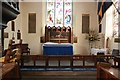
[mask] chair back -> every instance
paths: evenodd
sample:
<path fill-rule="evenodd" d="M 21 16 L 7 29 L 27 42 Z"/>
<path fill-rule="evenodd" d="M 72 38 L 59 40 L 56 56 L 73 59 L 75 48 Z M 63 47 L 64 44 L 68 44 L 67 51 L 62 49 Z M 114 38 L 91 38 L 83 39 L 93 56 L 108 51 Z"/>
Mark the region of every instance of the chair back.
<path fill-rule="evenodd" d="M 113 49 L 112 54 L 112 55 L 117 56 L 119 55 L 119 50 L 118 49 Z"/>

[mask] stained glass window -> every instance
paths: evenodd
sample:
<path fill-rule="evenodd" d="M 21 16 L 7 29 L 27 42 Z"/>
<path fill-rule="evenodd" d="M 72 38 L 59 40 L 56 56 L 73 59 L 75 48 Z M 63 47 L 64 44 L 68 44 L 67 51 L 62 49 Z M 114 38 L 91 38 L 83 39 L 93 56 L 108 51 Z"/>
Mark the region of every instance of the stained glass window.
<path fill-rule="evenodd" d="M 55 15 L 54 16 L 55 11 L 54 7 L 55 5 L 54 0 L 47 0 L 47 25 L 52 26 L 53 26 L 55 22 L 54 23 L 54 19 Z"/>
<path fill-rule="evenodd" d="M 118 36 L 118 33 L 119 21 L 118 19 L 119 15 L 117 10 L 119 6 L 118 7 L 119 3 L 119 0 L 115 0 L 112 2 L 114 2 L 116 9 L 114 11 L 114 27 L 113 34 L 114 36 Z"/>
<path fill-rule="evenodd" d="M 52 26 L 59 27 L 57 26 L 63 27 L 63 26 L 67 27 L 72 25 L 72 0 L 47 0 L 47 26 Z"/>

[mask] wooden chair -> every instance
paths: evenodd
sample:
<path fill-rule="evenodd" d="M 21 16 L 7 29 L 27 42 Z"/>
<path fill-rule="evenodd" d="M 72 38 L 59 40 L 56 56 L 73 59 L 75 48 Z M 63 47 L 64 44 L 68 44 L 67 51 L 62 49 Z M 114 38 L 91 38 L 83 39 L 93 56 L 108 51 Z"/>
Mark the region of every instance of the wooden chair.
<path fill-rule="evenodd" d="M 24 44 L 22 43 L 22 39 L 20 39 L 19 44 L 16 46 L 21 49 L 21 53 L 24 54 L 30 55 L 30 47 L 29 49 L 28 44 Z"/>
<path fill-rule="evenodd" d="M 105 58 L 101 56 L 105 54 L 101 52 L 100 52 L 101 53 L 97 53 L 98 58 L 97 59 L 98 62 L 105 62 Z"/>
<path fill-rule="evenodd" d="M 117 49 L 113 49 L 112 51 L 112 55 L 117 56 L 119 55 L 119 50 Z"/>
<path fill-rule="evenodd" d="M 20 47 L 15 47 L 17 46 L 13 45 L 12 40 L 10 40 L 8 45 L 8 49 L 5 49 L 3 55 L 4 58 L 5 56 L 4 61 L 4 63 L 14 62 L 18 61 L 16 62 L 20 61 L 21 57 L 21 51 Z"/>
<path fill-rule="evenodd" d="M 29 49 L 28 44 L 22 44 L 21 47 L 22 54 L 26 54 L 25 53 L 28 55 L 30 55 L 30 47 Z"/>

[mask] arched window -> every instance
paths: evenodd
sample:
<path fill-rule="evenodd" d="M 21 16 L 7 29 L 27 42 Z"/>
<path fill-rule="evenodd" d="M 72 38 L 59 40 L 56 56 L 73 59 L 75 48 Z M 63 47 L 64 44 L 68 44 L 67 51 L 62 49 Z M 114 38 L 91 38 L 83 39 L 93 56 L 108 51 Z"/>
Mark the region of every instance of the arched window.
<path fill-rule="evenodd" d="M 47 0 L 47 11 L 46 20 L 47 26 L 52 26 L 50 27 L 54 26 L 57 27 L 60 26 L 61 27 L 66 26 L 64 27 L 72 26 L 72 0 Z"/>
<path fill-rule="evenodd" d="M 116 8 L 114 11 L 114 26 L 113 35 L 116 37 L 118 37 L 118 30 L 119 24 L 119 20 L 118 17 L 119 19 L 119 14 L 117 8 L 118 10 L 120 1 L 118 0 L 113 0 L 114 3 Z"/>

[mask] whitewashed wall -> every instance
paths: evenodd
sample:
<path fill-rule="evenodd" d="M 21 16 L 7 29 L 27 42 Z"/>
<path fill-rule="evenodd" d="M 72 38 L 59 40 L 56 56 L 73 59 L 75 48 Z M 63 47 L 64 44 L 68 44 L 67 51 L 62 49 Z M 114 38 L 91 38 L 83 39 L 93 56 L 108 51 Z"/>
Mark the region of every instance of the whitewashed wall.
<path fill-rule="evenodd" d="M 74 43 L 74 53 L 77 54 L 90 54 L 89 45 L 88 40 L 85 40 L 85 35 L 87 34 L 82 34 L 82 14 L 90 14 L 90 29 L 93 29 L 98 30 L 98 26 L 97 23 L 98 25 L 97 14 L 97 4 L 93 2 L 77 2 L 73 4 L 73 32 L 76 37 L 77 35 L 78 41 L 78 43 Z"/>
<path fill-rule="evenodd" d="M 16 22 L 16 29 L 17 27 L 16 32 L 18 28 L 19 29 L 20 29 L 22 34 L 22 38 L 24 43 L 28 43 L 31 50 L 31 54 L 42 54 L 42 43 L 40 43 L 40 37 L 44 35 L 44 29 L 46 22 L 45 24 L 45 19 L 46 11 L 45 13 L 46 7 L 46 3 L 40 2 L 22 2 L 21 4 L 20 2 L 20 7 L 21 13 L 17 19 L 15 20 Z M 90 54 L 89 45 L 88 41 L 86 40 L 85 39 L 85 34 L 82 34 L 82 14 L 90 14 L 90 28 L 93 29 L 98 30 L 98 26 L 97 11 L 97 4 L 94 2 L 74 2 L 73 5 L 73 32 L 74 34 L 77 38 L 77 43 L 72 44 L 74 45 L 74 54 Z M 36 13 L 36 33 L 28 33 L 28 13 Z M 9 32 L 10 37 L 8 38 L 11 38 L 12 30 L 11 32 L 10 27 L 9 27 L 4 31 Z M 5 48 L 7 47 L 8 41 L 10 39 L 5 39 Z M 10 26 L 10 23 L 8 23 L 8 26 Z M 17 33 L 15 32 L 14 32 L 15 34 Z"/>
<path fill-rule="evenodd" d="M 112 5 L 106 12 L 102 20 L 102 29 L 103 27 L 102 32 L 103 33 L 105 34 L 105 38 L 104 43 L 105 41 L 104 48 L 106 48 L 106 42 L 107 38 L 109 38 L 108 43 L 108 49 L 111 54 L 113 49 L 118 49 L 119 45 L 118 47 L 118 43 L 115 43 L 114 40 L 115 37 L 113 35 L 114 21 L 113 10 L 115 10 L 115 7 Z"/>

